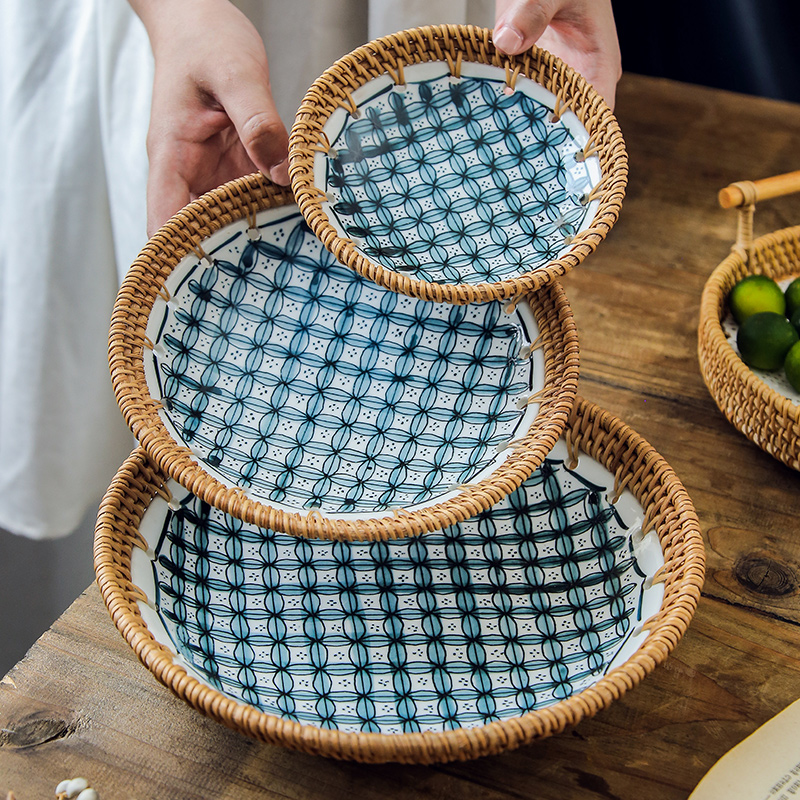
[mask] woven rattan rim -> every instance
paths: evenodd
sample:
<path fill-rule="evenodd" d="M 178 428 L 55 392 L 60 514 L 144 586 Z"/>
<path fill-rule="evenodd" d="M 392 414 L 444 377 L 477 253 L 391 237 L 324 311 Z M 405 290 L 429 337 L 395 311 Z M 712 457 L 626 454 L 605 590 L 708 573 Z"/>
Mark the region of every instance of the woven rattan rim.
<path fill-rule="evenodd" d="M 800 407 L 768 386 L 746 366 L 727 341 L 721 323 L 726 314 L 728 296 L 735 283 L 750 273 L 764 274 L 778 280 L 800 273 L 800 225 L 767 234 L 753 241 L 749 263 L 744 253 L 736 249 L 716 267 L 706 283 L 702 294 L 698 338 L 698 357 L 702 376 L 717 405 L 731 424 L 763 450 L 793 469 L 800 469 Z"/>
<path fill-rule="evenodd" d="M 297 114 L 290 137 L 290 176 L 299 207 L 314 232 L 336 258 L 370 279 L 394 291 L 438 302 L 463 303 L 509 298 L 535 290 L 576 266 L 598 246 L 617 220 L 627 183 L 627 157 L 622 135 L 613 114 L 597 92 L 578 73 L 544 50 L 534 48 L 518 56 L 508 56 L 498 51 L 492 42 L 490 30 L 471 26 L 448 25 L 412 29 L 378 39 L 355 50 L 338 61 L 318 78 L 309 90 Z M 469 285 L 445 284 L 423 281 L 390 270 L 368 260 L 357 251 L 351 240 L 340 237 L 322 209 L 322 201 L 313 181 L 313 165 L 323 126 L 330 114 L 341 105 L 348 105 L 349 93 L 377 76 L 397 73 L 402 65 L 445 60 L 452 64 L 468 61 L 506 68 L 508 75 L 528 77 L 549 90 L 577 115 L 596 145 L 603 175 L 599 207 L 591 226 L 576 237 L 567 253 L 544 267 L 517 277 L 497 282 Z"/>
<path fill-rule="evenodd" d="M 695 510 L 682 484 L 662 457 L 634 431 L 605 410 L 579 398 L 566 433 L 569 446 L 589 454 L 613 473 L 634 495 L 646 511 L 645 529 L 656 528 L 665 558 L 665 593 L 661 611 L 647 623 L 651 634 L 625 664 L 609 672 L 595 685 L 550 707 L 515 718 L 475 728 L 409 734 L 346 733 L 307 726 L 272 716 L 230 699 L 185 673 L 166 648 L 156 642 L 141 618 L 136 601 L 142 594 L 131 582 L 130 566 L 132 547 L 138 542 L 138 522 L 165 477 L 152 467 L 141 447 L 125 462 L 112 483 L 101 506 L 96 529 L 94 555 L 98 584 L 114 623 L 140 659 L 162 683 L 195 709 L 246 735 L 265 742 L 324 756 L 367 762 L 430 763 L 474 758 L 498 753 L 556 733 L 591 716 L 634 687 L 658 665 L 664 661 L 686 631 L 696 608 L 704 577 L 704 548 Z"/>
<path fill-rule="evenodd" d="M 540 330 L 545 364 L 545 384 L 538 414 L 528 433 L 513 445 L 513 453 L 487 477 L 465 488 L 455 497 L 415 512 L 398 511 L 395 515 L 358 520 L 328 517 L 316 511 L 305 514 L 280 510 L 247 496 L 243 490 L 229 487 L 207 473 L 188 448 L 178 444 L 165 427 L 158 413 L 160 405 L 149 393 L 144 374 L 143 351 L 147 321 L 153 302 L 173 269 L 202 240 L 221 227 L 263 209 L 293 203 L 292 191 L 275 186 L 257 173 L 221 186 L 186 207 L 153 237 L 129 270 L 117 297 L 112 318 L 109 341 L 109 358 L 113 388 L 125 420 L 154 463 L 186 489 L 214 506 L 248 522 L 290 534 L 329 539 L 389 539 L 443 528 L 486 510 L 515 489 L 540 465 L 560 436 L 569 417 L 577 387 L 579 353 L 576 327 L 565 293 L 557 282 L 528 298 Z"/>

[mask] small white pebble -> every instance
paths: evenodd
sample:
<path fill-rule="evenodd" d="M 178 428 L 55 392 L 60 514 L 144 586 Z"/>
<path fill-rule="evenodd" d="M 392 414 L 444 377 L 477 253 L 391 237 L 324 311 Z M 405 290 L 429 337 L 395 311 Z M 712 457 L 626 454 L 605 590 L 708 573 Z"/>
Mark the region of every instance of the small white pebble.
<path fill-rule="evenodd" d="M 92 788 L 88 788 L 80 792 L 76 799 L 77 800 L 99 800 L 99 796 L 96 791 Z"/>
<path fill-rule="evenodd" d="M 67 783 L 65 790 L 69 798 L 73 798 L 87 789 L 89 785 L 87 779 L 78 777 L 71 780 Z"/>
<path fill-rule="evenodd" d="M 60 782 L 56 788 L 55 792 L 58 794 L 64 793 L 67 791 L 67 787 L 70 782 L 68 779 Z"/>

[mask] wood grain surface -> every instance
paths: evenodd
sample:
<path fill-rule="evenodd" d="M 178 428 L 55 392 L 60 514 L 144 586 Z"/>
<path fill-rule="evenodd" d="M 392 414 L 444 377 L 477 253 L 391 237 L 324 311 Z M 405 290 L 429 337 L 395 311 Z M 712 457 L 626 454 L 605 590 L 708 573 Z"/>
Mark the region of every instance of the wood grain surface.
<path fill-rule="evenodd" d="M 115 630 L 95 587 L 90 587 L 0 684 L 0 798 L 12 790 L 17 800 L 51 798 L 62 779 L 84 775 L 104 800 L 208 798 L 428 799 L 495 800 L 502 798 L 686 798 L 716 759 L 800 695 L 800 476 L 759 450 L 726 422 L 703 385 L 696 359 L 696 336 L 700 297 L 706 277 L 728 252 L 735 236 L 735 213 L 718 208 L 717 191 L 735 180 L 764 178 L 800 166 L 800 107 L 627 74 L 619 86 L 617 113 L 629 150 L 631 178 L 620 221 L 596 253 L 564 280 L 581 336 L 581 394 L 623 419 L 659 450 L 679 475 L 694 501 L 707 542 L 707 578 L 703 596 L 689 631 L 666 663 L 610 708 L 562 734 L 500 756 L 436 767 L 368 766 L 327 760 L 255 743 L 195 713 L 154 680 Z M 757 234 L 800 222 L 800 195 L 766 202 L 756 212 Z"/>

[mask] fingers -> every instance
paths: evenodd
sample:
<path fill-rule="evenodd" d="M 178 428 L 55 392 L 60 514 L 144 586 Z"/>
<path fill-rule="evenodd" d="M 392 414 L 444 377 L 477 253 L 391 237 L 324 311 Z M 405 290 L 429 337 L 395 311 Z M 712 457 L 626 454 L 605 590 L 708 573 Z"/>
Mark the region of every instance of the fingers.
<path fill-rule="evenodd" d="M 557 10 L 556 4 L 547 0 L 496 0 L 496 19 L 493 37 L 494 44 L 503 52 L 513 55 L 523 52 L 535 44 L 544 32 Z"/>
<path fill-rule="evenodd" d="M 621 68 L 620 63 L 618 60 L 612 64 L 605 63 L 601 64 L 597 63 L 583 72 L 584 76 L 587 80 L 603 98 L 608 106 L 613 112 L 615 105 L 616 86 L 621 76 Z"/>
<path fill-rule="evenodd" d="M 149 167 L 147 197 L 148 236 L 185 205 L 204 193 L 226 182 L 257 170 L 269 175 L 274 182 L 284 185 L 289 183 L 287 158 L 288 134 L 272 103 L 259 88 L 250 91 L 238 88 L 231 98 L 216 92 L 212 107 L 203 102 L 181 102 L 181 98 L 192 97 L 197 93 L 187 91 L 179 94 L 171 104 L 165 104 L 161 95 L 155 93 L 148 142 Z M 268 105 L 268 110 L 262 110 L 262 104 Z"/>
<path fill-rule="evenodd" d="M 218 97 L 235 128 L 244 149 L 255 166 L 275 182 L 284 185 L 289 184 L 288 171 L 288 134 L 275 105 L 268 82 L 251 79 L 237 82 L 224 97 Z"/>
<path fill-rule="evenodd" d="M 246 16 L 227 0 L 173 0 L 130 0 L 145 23 L 155 58 L 155 73 L 147 148 L 150 163 L 148 181 L 148 227 L 150 234 L 195 197 L 228 181 L 259 169 L 281 184 L 288 184 L 288 135 L 272 98 L 266 52 L 261 37 Z"/>
<path fill-rule="evenodd" d="M 622 72 L 620 52 L 611 0 L 496 0 L 496 20 L 493 40 L 498 49 L 510 55 L 518 54 L 536 44 L 564 61 L 584 76 L 613 109 L 616 87 Z"/>
<path fill-rule="evenodd" d="M 176 170 L 167 168 L 159 167 L 157 162 L 151 165 L 148 175 L 147 188 L 147 234 L 150 238 L 166 221 L 191 201 L 191 193 L 188 183 Z"/>

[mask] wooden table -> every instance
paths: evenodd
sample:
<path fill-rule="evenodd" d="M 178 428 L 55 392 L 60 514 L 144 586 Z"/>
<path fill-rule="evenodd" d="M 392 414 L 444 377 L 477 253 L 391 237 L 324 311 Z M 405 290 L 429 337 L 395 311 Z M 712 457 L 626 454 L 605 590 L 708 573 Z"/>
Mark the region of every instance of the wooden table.
<path fill-rule="evenodd" d="M 757 449 L 725 421 L 703 385 L 695 354 L 700 293 L 711 270 L 728 253 L 735 231 L 734 215 L 717 207 L 716 191 L 733 180 L 758 178 L 800 168 L 800 107 L 626 74 L 620 85 L 617 112 L 629 148 L 631 177 L 621 219 L 599 251 L 564 281 L 574 308 L 582 343 L 581 393 L 625 420 L 663 454 L 684 482 L 696 506 L 707 543 L 708 567 L 705 589 L 692 625 L 672 656 L 639 686 L 599 715 L 562 734 L 497 757 L 436 767 L 372 766 L 335 762 L 253 742 L 195 713 L 163 688 L 137 660 L 112 624 L 95 586 L 89 588 L 0 684 L 0 797 L 12 789 L 18 800 L 50 798 L 61 779 L 83 774 L 106 800 L 208 798 L 405 798 L 558 798 L 685 798 L 717 758 L 800 695 L 800 476 Z M 763 203 L 756 215 L 757 233 L 800 222 L 800 196 Z"/>

